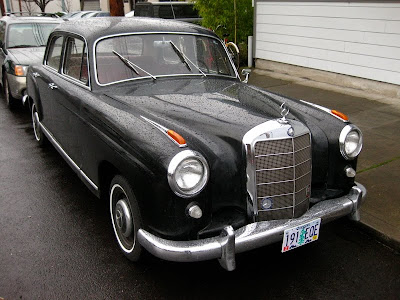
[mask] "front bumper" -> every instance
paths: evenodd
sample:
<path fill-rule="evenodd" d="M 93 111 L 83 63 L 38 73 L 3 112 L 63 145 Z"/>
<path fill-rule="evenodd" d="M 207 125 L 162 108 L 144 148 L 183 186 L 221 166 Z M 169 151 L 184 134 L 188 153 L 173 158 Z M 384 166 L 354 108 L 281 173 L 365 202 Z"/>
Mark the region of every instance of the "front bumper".
<path fill-rule="evenodd" d="M 13 98 L 18 99 L 22 99 L 22 98 L 26 89 L 26 77 L 24 76 L 17 76 L 9 74 L 7 74 L 7 78 L 9 83 L 10 91 L 11 94 Z"/>
<path fill-rule="evenodd" d="M 138 241 L 145 249 L 155 256 L 166 260 L 180 262 L 188 262 L 208 260 L 218 258 L 221 266 L 228 270 L 235 270 L 235 254 L 251 250 L 280 241 L 282 241 L 285 230 L 311 221 L 320 218 L 322 223 L 326 223 L 333 220 L 347 215 L 355 221 L 359 221 L 360 217 L 359 213 L 359 209 L 366 195 L 366 189 L 362 185 L 357 183 L 347 195 L 338 198 L 322 201 L 314 205 L 300 218 L 265 221 L 252 223 L 235 230 L 230 226 L 226 226 L 219 236 L 200 240 L 184 241 L 177 241 L 167 240 L 156 236 L 142 229 L 138 230 Z"/>

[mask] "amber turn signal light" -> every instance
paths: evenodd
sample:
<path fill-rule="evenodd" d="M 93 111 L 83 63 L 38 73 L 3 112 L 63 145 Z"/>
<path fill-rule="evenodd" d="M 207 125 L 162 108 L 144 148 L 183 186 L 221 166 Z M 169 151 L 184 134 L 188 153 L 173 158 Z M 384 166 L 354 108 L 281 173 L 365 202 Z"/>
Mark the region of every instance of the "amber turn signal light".
<path fill-rule="evenodd" d="M 174 131 L 172 130 L 168 130 L 167 132 L 168 136 L 169 136 L 180 145 L 185 145 L 186 143 L 185 139 L 180 135 Z"/>
<path fill-rule="evenodd" d="M 336 110 L 331 110 L 331 113 L 346 121 L 350 120 L 349 119 L 348 116 L 343 113 L 340 112 Z"/>

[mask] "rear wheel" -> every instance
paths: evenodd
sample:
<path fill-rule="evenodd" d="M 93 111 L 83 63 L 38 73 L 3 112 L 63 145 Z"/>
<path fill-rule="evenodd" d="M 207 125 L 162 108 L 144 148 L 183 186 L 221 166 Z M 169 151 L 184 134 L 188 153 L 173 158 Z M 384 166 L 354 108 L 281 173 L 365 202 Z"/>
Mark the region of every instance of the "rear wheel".
<path fill-rule="evenodd" d="M 41 127 L 40 126 L 39 114 L 38 113 L 35 104 L 32 104 L 32 122 L 34 133 L 35 138 L 38 143 L 40 147 L 44 147 L 47 141 L 47 139 L 43 132 Z"/>
<path fill-rule="evenodd" d="M 6 101 L 7 107 L 11 109 L 13 107 L 15 100 L 12 96 L 10 92 L 10 89 L 6 73 L 3 78 L 3 83 L 4 97 Z"/>
<path fill-rule="evenodd" d="M 130 185 L 124 177 L 117 175 L 111 182 L 109 195 L 110 205 L 110 211 L 114 232 L 120 248 L 126 257 L 132 261 L 138 261 L 142 251 L 141 245 L 137 242 L 137 232 L 141 227 L 141 216 L 137 202 Z"/>

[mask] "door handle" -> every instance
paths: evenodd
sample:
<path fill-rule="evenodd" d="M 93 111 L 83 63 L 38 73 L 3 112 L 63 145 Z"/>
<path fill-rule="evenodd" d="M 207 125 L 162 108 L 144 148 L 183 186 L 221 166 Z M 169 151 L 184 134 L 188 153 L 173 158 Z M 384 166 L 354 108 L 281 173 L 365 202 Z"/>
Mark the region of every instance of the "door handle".
<path fill-rule="evenodd" d="M 58 86 L 54 84 L 56 83 L 50 83 L 49 82 L 48 87 L 53 90 L 56 89 L 58 89 Z"/>

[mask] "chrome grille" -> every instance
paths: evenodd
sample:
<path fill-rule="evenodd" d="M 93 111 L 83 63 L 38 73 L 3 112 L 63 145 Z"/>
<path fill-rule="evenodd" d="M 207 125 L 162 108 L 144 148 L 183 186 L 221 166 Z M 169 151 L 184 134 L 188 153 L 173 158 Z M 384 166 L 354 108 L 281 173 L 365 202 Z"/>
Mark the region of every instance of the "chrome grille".
<path fill-rule="evenodd" d="M 250 197 L 249 204 L 249 214 L 253 209 L 252 213 L 257 221 L 289 218 L 298 217 L 305 213 L 308 209 L 311 190 L 311 137 L 308 129 L 301 123 L 294 121 L 290 121 L 290 124 L 282 124 L 277 120 L 273 120 L 262 124 L 254 128 L 245 135 L 243 142 L 245 144 L 247 155 L 247 173 L 248 181 L 247 186 Z M 291 126 L 295 133 L 293 137 L 288 135 L 288 130 Z M 266 204 L 263 208 L 263 203 Z"/>
<path fill-rule="evenodd" d="M 311 180 L 311 153 L 310 136 L 308 133 L 298 137 L 279 140 L 270 140 L 260 141 L 255 144 L 256 178 L 257 194 L 258 220 L 267 220 L 283 218 L 293 218 L 295 210 L 299 204 L 303 203 L 302 208 L 307 210 L 308 206 Z M 270 207 L 266 209 L 262 207 L 262 201 L 268 201 Z M 305 205 L 304 201 L 308 204 Z"/>

